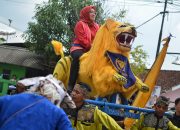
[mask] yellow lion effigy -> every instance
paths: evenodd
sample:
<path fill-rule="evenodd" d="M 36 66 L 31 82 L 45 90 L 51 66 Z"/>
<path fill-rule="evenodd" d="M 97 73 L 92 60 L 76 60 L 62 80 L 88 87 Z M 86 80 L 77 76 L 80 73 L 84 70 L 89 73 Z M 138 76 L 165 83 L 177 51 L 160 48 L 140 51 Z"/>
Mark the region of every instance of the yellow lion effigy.
<path fill-rule="evenodd" d="M 131 48 L 131 44 L 136 36 L 136 31 L 134 27 L 127 24 L 118 22 L 108 19 L 102 27 L 98 31 L 92 45 L 90 51 L 84 54 L 80 58 L 80 68 L 78 78 L 78 82 L 83 82 L 89 85 L 92 89 L 92 96 L 98 96 L 102 97 L 116 93 L 121 93 L 127 100 L 138 90 L 140 90 L 132 104 L 132 106 L 139 107 L 144 107 L 149 99 L 152 92 L 156 83 L 160 70 L 165 58 L 171 36 L 171 35 L 164 39 L 165 42 L 161 51 L 158 56 L 147 75 L 144 83 L 134 75 L 130 68 L 129 61 L 129 56 Z M 60 80 L 67 86 L 69 79 L 71 61 L 71 57 L 64 57 L 61 43 L 56 41 L 52 41 L 54 48 L 56 54 L 62 57 L 58 62 L 54 70 L 53 76 Z M 130 128 L 135 120 L 130 118 L 125 118 L 124 125 L 125 123 L 126 128 Z"/>
<path fill-rule="evenodd" d="M 101 26 L 97 33 L 90 51 L 82 55 L 80 59 L 80 68 L 77 82 L 83 82 L 89 85 L 92 89 L 92 96 L 98 96 L 103 97 L 118 92 L 122 94 L 126 99 L 130 98 L 137 90 L 144 92 L 146 92 L 150 89 L 142 81 L 135 76 L 131 70 L 129 62 L 129 56 L 131 48 L 131 44 L 134 40 L 136 36 L 136 31 L 134 27 L 127 24 L 118 22 L 110 19 L 107 19 L 105 24 Z M 56 78 L 60 80 L 67 86 L 68 81 L 69 79 L 71 59 L 70 57 L 62 57 L 58 62 L 56 66 L 53 74 Z M 56 53 L 62 54 L 62 50 L 62 46 L 59 47 L 54 47 Z M 51 43 L 56 46 L 56 40 Z M 61 52 L 58 52 L 59 49 Z"/>

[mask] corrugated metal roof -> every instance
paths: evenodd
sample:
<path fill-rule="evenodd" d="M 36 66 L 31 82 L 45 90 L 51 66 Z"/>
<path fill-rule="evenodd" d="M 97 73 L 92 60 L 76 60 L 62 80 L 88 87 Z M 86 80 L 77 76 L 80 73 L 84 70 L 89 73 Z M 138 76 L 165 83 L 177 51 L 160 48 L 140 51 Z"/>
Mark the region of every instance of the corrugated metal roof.
<path fill-rule="evenodd" d="M 43 57 L 36 54 L 27 50 L 27 49 L 19 47 L 10 46 L 4 45 L 0 45 L 0 61 L 1 63 L 5 63 L 17 65 L 26 67 L 40 69 L 44 69 L 43 64 L 42 66 L 44 59 L 43 61 Z"/>

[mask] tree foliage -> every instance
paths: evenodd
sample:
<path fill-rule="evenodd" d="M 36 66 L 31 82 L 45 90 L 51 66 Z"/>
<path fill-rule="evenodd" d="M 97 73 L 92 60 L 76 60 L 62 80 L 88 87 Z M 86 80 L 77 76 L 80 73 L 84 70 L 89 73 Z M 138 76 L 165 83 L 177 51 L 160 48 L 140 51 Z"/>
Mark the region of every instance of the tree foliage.
<path fill-rule="evenodd" d="M 95 5 L 97 8 L 97 12 L 96 21 L 100 24 L 104 23 L 104 19 L 108 17 L 115 18 L 113 19 L 122 21 L 122 19 L 126 17 L 125 16 L 127 11 L 125 10 L 121 10 L 118 12 L 114 14 L 110 13 L 110 11 L 104 10 L 103 7 L 104 3 L 106 0 L 72 0 L 49 0 L 49 2 L 45 2 L 41 4 L 36 6 L 35 11 L 35 16 L 32 18 L 36 21 L 32 22 L 30 22 L 29 21 L 27 30 L 24 35 L 25 41 L 26 39 L 26 44 L 29 49 L 30 50 L 35 52 L 38 54 L 44 55 L 46 58 L 46 64 L 49 65 L 50 61 L 56 61 L 57 57 L 55 56 L 54 51 L 50 43 L 52 39 L 56 40 L 61 41 L 66 49 L 65 50 L 65 54 L 69 54 L 69 49 L 71 44 L 74 37 L 74 32 L 73 34 L 74 27 L 76 23 L 79 18 L 79 13 L 82 8 L 87 5 Z M 141 50 L 141 46 L 137 46 L 132 53 L 133 60 L 132 67 L 135 73 L 140 73 L 146 68 L 144 60 L 145 62 L 146 55 L 142 49 Z"/>
<path fill-rule="evenodd" d="M 0 39 L 0 43 L 2 43 L 6 41 L 3 37 L 1 38 Z"/>
<path fill-rule="evenodd" d="M 100 15 L 103 13 L 102 4 L 101 2 L 95 2 L 92 0 L 83 0 L 85 1 L 79 0 L 51 0 L 47 3 L 44 2 L 44 3 L 40 5 L 37 5 L 35 9 L 35 17 L 34 15 L 35 22 L 29 22 L 27 31 L 25 32 L 24 39 L 25 37 L 27 47 L 31 50 L 36 52 L 37 54 L 41 54 L 47 57 L 47 63 L 51 59 L 54 53 L 52 48 L 50 44 L 51 40 L 57 40 L 62 42 L 64 47 L 66 48 L 65 53 L 69 53 L 69 51 L 70 45 L 74 36 L 73 32 L 75 24 L 79 18 L 79 13 L 82 8 L 87 5 L 95 5 L 97 8 L 97 21 L 101 23 L 103 20 L 103 15 Z"/>
<path fill-rule="evenodd" d="M 146 68 L 147 70 L 147 60 L 148 56 L 146 52 L 142 49 L 143 46 L 141 45 L 139 45 L 135 47 L 131 52 L 131 59 L 132 57 L 131 61 L 131 65 L 132 71 L 133 71 L 135 75 L 139 75 L 144 73 L 145 71 Z"/>
<path fill-rule="evenodd" d="M 127 10 L 123 10 L 125 9 L 121 10 L 118 12 L 114 14 L 111 15 L 113 16 L 111 16 L 114 20 L 123 21 L 123 20 L 126 16 Z"/>

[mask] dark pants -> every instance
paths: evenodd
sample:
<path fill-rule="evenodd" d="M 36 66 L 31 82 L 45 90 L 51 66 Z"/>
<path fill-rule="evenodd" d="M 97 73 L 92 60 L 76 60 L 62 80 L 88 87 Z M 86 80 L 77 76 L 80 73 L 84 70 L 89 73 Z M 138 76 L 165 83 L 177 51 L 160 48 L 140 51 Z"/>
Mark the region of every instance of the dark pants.
<path fill-rule="evenodd" d="M 80 50 L 76 50 L 72 52 L 71 51 L 71 56 L 73 59 L 71 64 L 70 73 L 69 81 L 68 86 L 68 90 L 70 93 L 73 89 L 76 83 L 77 77 L 78 77 L 79 67 L 79 59 L 82 55 L 84 52 L 85 51 L 78 49 Z"/>

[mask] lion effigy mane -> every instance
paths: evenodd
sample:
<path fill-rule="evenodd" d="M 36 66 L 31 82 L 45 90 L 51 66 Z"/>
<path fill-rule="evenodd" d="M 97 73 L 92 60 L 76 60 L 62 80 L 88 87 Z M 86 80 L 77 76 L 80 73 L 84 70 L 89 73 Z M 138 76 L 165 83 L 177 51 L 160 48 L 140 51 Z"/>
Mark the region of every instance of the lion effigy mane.
<path fill-rule="evenodd" d="M 144 92 L 148 91 L 148 87 L 139 79 L 135 76 L 133 74 L 130 69 L 129 62 L 129 56 L 131 48 L 130 42 L 132 42 L 136 36 L 136 31 L 134 27 L 128 24 L 123 23 L 108 19 L 100 28 L 97 33 L 90 51 L 82 55 L 80 59 L 80 67 L 79 74 L 77 82 L 83 82 L 89 85 L 92 89 L 92 96 L 98 96 L 102 97 L 113 94 L 118 92 L 122 94 L 127 99 L 131 97 L 138 89 Z M 70 64 L 71 62 L 70 57 L 65 57 L 60 59 L 55 68 L 53 75 L 58 79 L 62 81 L 67 86 L 70 70 Z M 113 58 L 111 58 L 111 55 L 118 55 L 113 64 Z M 129 81 L 133 79 L 133 82 Z M 120 57 L 120 61 L 119 58 L 117 58 Z"/>

